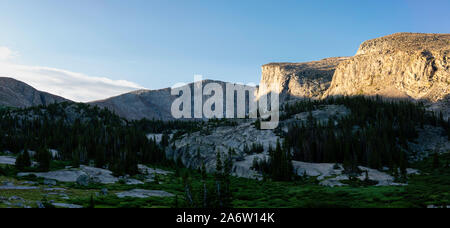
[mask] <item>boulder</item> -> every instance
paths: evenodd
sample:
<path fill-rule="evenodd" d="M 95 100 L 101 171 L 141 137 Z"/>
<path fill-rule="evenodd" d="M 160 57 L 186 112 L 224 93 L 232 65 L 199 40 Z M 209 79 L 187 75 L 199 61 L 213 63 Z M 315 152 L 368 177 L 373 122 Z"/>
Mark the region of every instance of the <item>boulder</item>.
<path fill-rule="evenodd" d="M 143 182 L 135 179 L 126 179 L 125 182 L 127 185 L 139 185 L 144 184 Z"/>
<path fill-rule="evenodd" d="M 112 171 L 104 169 L 87 166 L 81 165 L 80 168 L 84 173 L 91 177 L 91 181 L 95 183 L 108 184 L 112 184 L 118 182 L 118 178 L 114 177 Z"/>
<path fill-rule="evenodd" d="M 15 165 L 16 159 L 15 157 L 9 156 L 0 156 L 0 164 L 11 165 Z"/>
<path fill-rule="evenodd" d="M 158 190 L 148 190 L 138 189 L 134 189 L 129 191 L 116 193 L 117 197 L 122 198 L 128 197 L 139 198 L 158 197 L 173 197 L 174 195 L 170 193 L 164 191 Z"/>
<path fill-rule="evenodd" d="M 82 206 L 74 204 L 58 203 L 52 203 L 52 205 L 56 207 L 67 208 L 72 208 L 74 209 L 83 208 Z"/>
<path fill-rule="evenodd" d="M 23 198 L 16 196 L 12 196 L 7 199 L 10 201 L 22 201 L 23 203 L 24 199 Z"/>
<path fill-rule="evenodd" d="M 35 175 L 35 176 L 47 179 L 55 180 L 61 182 L 76 182 L 77 178 L 81 175 L 86 173 L 79 170 L 57 170 L 59 171 L 43 172 L 38 172 L 40 173 L 32 172 L 22 172 L 17 174 L 17 176 L 21 177 L 31 175 Z"/>
<path fill-rule="evenodd" d="M 90 177 L 88 175 L 84 174 L 82 175 L 81 175 L 77 178 L 76 183 L 81 186 L 87 186 L 89 185 L 91 181 L 90 182 Z"/>
<path fill-rule="evenodd" d="M 55 171 L 47 172 L 22 172 L 17 174 L 17 176 L 21 177 L 30 175 L 34 175 L 38 177 L 54 180 L 61 182 L 77 182 L 78 178 L 83 175 L 87 175 L 90 179 L 91 182 L 105 184 L 112 184 L 117 182 L 118 178 L 114 177 L 111 171 L 104 169 L 92 167 L 85 166 L 81 165 L 79 169 L 67 169 Z"/>
<path fill-rule="evenodd" d="M 139 172 L 145 175 L 149 175 L 154 174 L 167 175 L 172 173 L 174 173 L 170 171 L 166 171 L 161 169 L 155 168 L 151 168 L 147 166 L 140 164 L 138 164 L 138 168 Z"/>
<path fill-rule="evenodd" d="M 44 185 L 47 185 L 52 186 L 57 184 L 57 183 L 55 180 L 51 179 L 44 179 Z"/>
<path fill-rule="evenodd" d="M 8 181 L 3 181 L 2 184 L 4 186 L 14 186 L 14 184 L 12 182 Z"/>
<path fill-rule="evenodd" d="M 6 185 L 4 186 L 0 186 L 0 190 L 34 190 L 39 188 L 35 186 L 20 186 L 10 185 Z"/>

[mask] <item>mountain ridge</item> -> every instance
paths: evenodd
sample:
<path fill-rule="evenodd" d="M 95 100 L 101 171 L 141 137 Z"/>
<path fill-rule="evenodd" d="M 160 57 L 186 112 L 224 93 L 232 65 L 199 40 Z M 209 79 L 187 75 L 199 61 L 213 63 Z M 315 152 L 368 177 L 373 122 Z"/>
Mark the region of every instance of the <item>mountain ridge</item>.
<path fill-rule="evenodd" d="M 0 105 L 14 107 L 18 107 L 22 108 L 41 105 L 48 105 L 52 103 L 57 103 L 69 101 L 68 99 L 55 95 L 45 92 L 38 90 L 27 84 L 18 80 L 8 77 L 0 77 Z"/>
<path fill-rule="evenodd" d="M 444 111 L 444 116 L 449 117 L 450 69 L 450 34 L 399 33 L 364 41 L 360 46 L 355 56 L 349 57 L 331 57 L 316 61 L 296 63 L 274 62 L 262 65 L 262 75 L 257 98 L 271 91 L 280 91 L 280 102 L 304 98 L 321 99 L 331 96 L 379 95 L 389 98 L 429 101 L 430 109 L 436 111 Z M 172 120 L 171 104 L 178 97 L 170 95 L 171 87 L 155 90 L 138 90 L 101 100 L 87 103 L 109 109 L 122 117 L 129 119 L 151 119 Z M 25 107 L 49 104 L 55 102 L 70 101 L 67 99 L 37 90 L 32 87 L 14 79 L 0 77 L 0 105 L 18 107 Z M 204 85 L 208 82 L 216 82 L 223 86 L 226 82 L 211 80 L 204 80 Z M 194 86 L 190 82 L 191 92 Z"/>
<path fill-rule="evenodd" d="M 171 95 L 171 88 L 162 88 L 164 89 L 152 90 L 138 90 L 99 101 L 90 102 L 89 104 L 95 105 L 102 108 L 106 108 L 114 112 L 120 116 L 128 119 L 137 120 L 144 118 L 149 119 L 172 120 L 174 119 L 172 115 L 171 108 L 173 102 L 178 96 Z M 218 83 L 223 89 L 224 100 L 226 97 L 225 87 L 228 82 L 219 81 L 217 80 L 206 79 L 202 81 L 203 87 L 209 83 Z M 187 84 L 193 91 L 195 82 Z M 209 96 L 203 95 L 203 104 Z M 191 92 L 191 101 L 193 102 L 193 96 L 195 95 Z M 225 112 L 225 99 L 224 102 L 224 110 Z M 192 104 L 192 115 L 193 113 L 193 103 Z M 133 103 L 133 106 L 129 105 Z"/>

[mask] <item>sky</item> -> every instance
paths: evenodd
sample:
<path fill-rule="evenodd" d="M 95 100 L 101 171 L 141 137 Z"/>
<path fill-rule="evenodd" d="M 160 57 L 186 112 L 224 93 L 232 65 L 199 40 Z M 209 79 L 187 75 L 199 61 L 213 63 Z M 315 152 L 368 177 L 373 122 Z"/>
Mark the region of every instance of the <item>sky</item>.
<path fill-rule="evenodd" d="M 82 102 L 102 99 L 138 89 L 156 89 L 169 87 L 177 83 L 194 81 L 194 75 L 201 75 L 205 78 L 226 81 L 258 84 L 261 76 L 261 65 L 271 62 L 302 62 L 337 56 L 351 56 L 355 54 L 360 43 L 366 40 L 398 32 L 450 33 L 450 1 L 386 0 L 369 1 L 353 0 L 327 1 L 273 0 L 69 0 L 0 0 L 0 76 L 12 77 L 28 83 L 36 88 Z"/>

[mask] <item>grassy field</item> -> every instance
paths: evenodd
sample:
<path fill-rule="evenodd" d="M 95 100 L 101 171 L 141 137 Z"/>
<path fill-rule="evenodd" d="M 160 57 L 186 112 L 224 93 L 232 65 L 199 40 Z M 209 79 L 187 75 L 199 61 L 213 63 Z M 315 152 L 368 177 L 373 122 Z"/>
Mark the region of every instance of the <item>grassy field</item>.
<path fill-rule="evenodd" d="M 232 177 L 231 182 L 233 193 L 233 207 L 244 208 L 315 208 L 319 207 L 342 208 L 364 208 L 368 207 L 385 208 L 408 208 L 425 207 L 429 205 L 444 206 L 450 205 L 450 169 L 448 165 L 450 158 L 450 153 L 439 156 L 439 168 L 434 168 L 436 164 L 433 158 L 411 165 L 421 171 L 420 175 L 411 176 L 408 180 L 408 186 L 363 186 L 327 187 L 318 185 L 316 180 L 311 178 L 290 182 L 261 181 Z M 95 207 L 102 208 L 118 207 L 131 208 L 165 208 L 185 205 L 183 180 L 177 175 L 159 176 L 159 183 L 147 183 L 143 185 L 126 185 L 118 183 L 110 185 L 93 185 L 86 187 L 80 187 L 75 184 L 59 183 L 55 187 L 65 188 L 64 193 L 71 199 L 62 199 L 59 195 L 51 194 L 44 189 L 43 180 L 36 178 L 16 178 L 14 169 L 7 170 L 6 166 L 1 167 L 0 183 L 10 181 L 18 185 L 27 180 L 35 181 L 40 188 L 35 190 L 0 190 L 0 197 L 6 198 L 17 196 L 25 199 L 28 206 L 36 207 L 36 201 L 42 201 L 45 194 L 48 201 L 76 204 L 89 207 L 93 199 Z M 114 193 L 130 190 L 136 188 L 154 190 L 163 190 L 178 196 L 170 198 L 151 197 L 144 199 L 128 198 L 120 199 Z M 197 171 L 190 171 L 194 196 L 202 190 L 201 175 Z M 98 194 L 102 188 L 108 189 L 109 194 L 105 196 Z M 0 207 L 12 207 L 1 202 Z M 213 181 L 214 177 L 210 176 L 209 181 Z"/>

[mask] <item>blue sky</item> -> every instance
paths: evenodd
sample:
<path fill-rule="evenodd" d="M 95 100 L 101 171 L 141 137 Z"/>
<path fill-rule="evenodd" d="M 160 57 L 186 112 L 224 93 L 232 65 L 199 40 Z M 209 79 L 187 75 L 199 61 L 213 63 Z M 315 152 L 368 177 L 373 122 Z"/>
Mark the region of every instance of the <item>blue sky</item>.
<path fill-rule="evenodd" d="M 153 89 L 171 86 L 176 83 L 193 81 L 193 74 L 200 74 L 207 78 L 236 82 L 260 82 L 260 66 L 270 62 L 298 62 L 314 60 L 335 56 L 353 56 L 362 41 L 397 32 L 450 33 L 450 1 L 387 0 L 369 1 L 347 1 L 239 0 L 211 0 L 207 1 L 189 0 L 0 0 L 0 45 L 15 53 L 14 59 L 8 61 L 21 66 L 40 66 L 80 73 L 88 77 L 103 77 L 113 80 L 125 80 L 133 83 L 129 87 L 142 87 Z M 34 86 L 40 84 L 35 79 Z"/>

